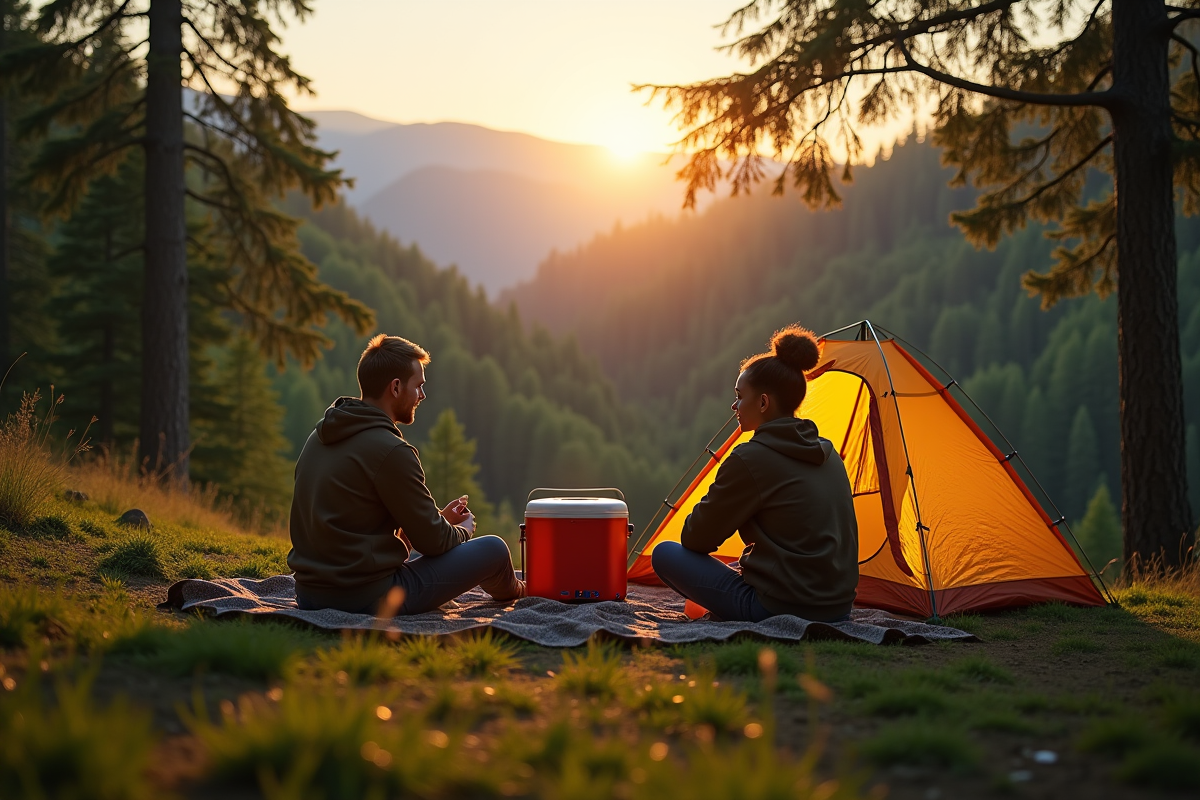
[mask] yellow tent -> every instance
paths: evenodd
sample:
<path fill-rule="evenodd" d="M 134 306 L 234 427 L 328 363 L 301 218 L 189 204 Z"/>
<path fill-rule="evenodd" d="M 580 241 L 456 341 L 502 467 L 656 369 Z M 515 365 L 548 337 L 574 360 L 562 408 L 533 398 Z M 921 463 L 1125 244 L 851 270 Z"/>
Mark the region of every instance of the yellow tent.
<path fill-rule="evenodd" d="M 822 362 L 809 374 L 808 395 L 797 414 L 815 421 L 822 436 L 832 441 L 844 461 L 852 484 L 859 527 L 860 577 L 856 605 L 927 617 L 966 611 L 1010 607 L 1055 600 L 1078 605 L 1102 605 L 1105 599 L 1060 532 L 1063 521 L 1051 519 L 1016 470 L 1019 455 L 999 450 L 951 394 L 954 381 L 940 382 L 901 345 L 867 320 L 823 337 Z M 657 583 L 649 556 L 659 541 L 678 541 L 684 520 L 713 483 L 717 468 L 731 449 L 752 436 L 736 428 L 717 450 L 706 449 L 707 462 L 668 511 L 648 541 L 630 556 L 629 579 L 636 582 Z M 739 559 L 745 546 L 736 534 L 714 555 L 727 561 Z M 849 329 L 858 332 L 855 341 L 828 338 Z"/>

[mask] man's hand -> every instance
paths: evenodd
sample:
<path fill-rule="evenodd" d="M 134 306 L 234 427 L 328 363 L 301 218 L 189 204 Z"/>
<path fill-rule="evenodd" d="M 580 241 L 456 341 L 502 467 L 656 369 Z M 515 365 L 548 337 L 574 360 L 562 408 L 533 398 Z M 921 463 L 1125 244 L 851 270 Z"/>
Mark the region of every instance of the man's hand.
<path fill-rule="evenodd" d="M 441 515 L 452 525 L 462 525 L 468 518 L 471 519 L 472 525 L 470 529 L 473 533 L 473 516 L 467 506 L 468 495 L 464 495 L 459 498 L 451 502 L 441 511 Z"/>
<path fill-rule="evenodd" d="M 473 513 L 468 511 L 466 518 L 459 524 L 471 534 L 474 535 L 475 531 L 475 519 Z"/>

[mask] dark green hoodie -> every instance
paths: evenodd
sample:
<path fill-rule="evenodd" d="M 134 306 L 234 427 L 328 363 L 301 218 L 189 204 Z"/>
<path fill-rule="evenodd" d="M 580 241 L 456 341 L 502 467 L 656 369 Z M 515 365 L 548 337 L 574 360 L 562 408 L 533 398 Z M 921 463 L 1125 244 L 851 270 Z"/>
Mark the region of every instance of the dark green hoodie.
<path fill-rule="evenodd" d="M 851 611 L 858 581 L 858 531 L 851 488 L 843 462 L 830 441 L 819 437 L 816 424 L 807 419 L 785 418 L 764 423 L 748 441 L 735 448 L 723 462 L 706 496 L 697 504 L 682 527 L 681 543 L 690 550 L 710 554 L 737 531 L 747 545 L 740 560 L 745 580 L 756 590 L 760 601 L 770 612 L 824 621 L 840 618 Z"/>
<path fill-rule="evenodd" d="M 428 556 L 437 556 L 472 538 L 466 529 L 446 522 L 425 484 L 423 471 L 416 449 L 403 438 L 394 422 L 382 411 L 358 399 L 341 397 L 331 406 L 308 439 L 297 462 L 290 520 L 292 547 L 287 563 L 295 574 L 298 601 L 302 608 L 333 608 L 354 612 L 370 607 L 392 584 L 392 576 L 408 557 L 411 547 Z"/>

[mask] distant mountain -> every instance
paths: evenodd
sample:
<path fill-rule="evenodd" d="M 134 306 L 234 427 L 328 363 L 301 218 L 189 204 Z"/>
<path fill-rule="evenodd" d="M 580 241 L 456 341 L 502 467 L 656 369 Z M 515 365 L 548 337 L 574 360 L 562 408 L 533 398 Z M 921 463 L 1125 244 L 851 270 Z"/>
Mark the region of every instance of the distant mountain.
<path fill-rule="evenodd" d="M 552 249 L 572 248 L 620 222 L 629 225 L 657 215 L 676 216 L 681 208 L 682 190 L 662 154 L 645 154 L 624 161 L 600 146 L 553 142 L 522 133 L 498 131 L 465 123 L 404 124 L 385 122 L 347 111 L 306 112 L 317 122 L 320 146 L 340 152 L 335 164 L 356 180 L 346 199 L 378 225 L 406 242 L 414 242 L 437 263 L 456 264 L 462 273 L 492 292 L 534 275 L 537 265 Z"/>

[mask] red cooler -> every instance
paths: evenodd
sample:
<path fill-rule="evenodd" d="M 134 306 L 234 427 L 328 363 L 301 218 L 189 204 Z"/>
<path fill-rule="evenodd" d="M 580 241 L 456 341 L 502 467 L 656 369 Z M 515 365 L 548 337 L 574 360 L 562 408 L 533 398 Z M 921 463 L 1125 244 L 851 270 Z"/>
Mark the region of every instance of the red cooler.
<path fill-rule="evenodd" d="M 625 599 L 627 588 L 627 541 L 632 528 L 628 522 L 628 508 L 620 491 L 615 489 L 586 489 L 582 490 L 536 489 L 530 493 L 521 530 L 523 561 L 528 594 L 568 602 L 588 602 Z M 619 499 L 593 496 L 602 492 L 614 494 Z M 537 494 L 559 495 L 536 498 Z"/>

